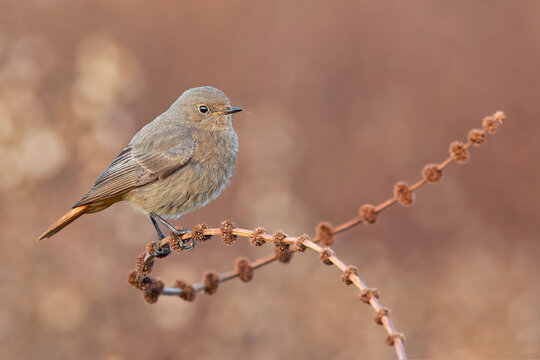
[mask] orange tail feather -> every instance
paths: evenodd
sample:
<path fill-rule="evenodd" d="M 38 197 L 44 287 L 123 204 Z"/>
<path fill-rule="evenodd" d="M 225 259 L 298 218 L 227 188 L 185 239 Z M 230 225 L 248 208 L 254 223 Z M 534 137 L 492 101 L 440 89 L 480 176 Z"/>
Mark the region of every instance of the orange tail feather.
<path fill-rule="evenodd" d="M 38 240 L 42 240 L 50 237 L 58 232 L 82 215 L 84 214 L 89 206 L 88 204 L 79 206 L 71 210 L 61 218 L 54 224 L 45 232 L 40 236 Z"/>

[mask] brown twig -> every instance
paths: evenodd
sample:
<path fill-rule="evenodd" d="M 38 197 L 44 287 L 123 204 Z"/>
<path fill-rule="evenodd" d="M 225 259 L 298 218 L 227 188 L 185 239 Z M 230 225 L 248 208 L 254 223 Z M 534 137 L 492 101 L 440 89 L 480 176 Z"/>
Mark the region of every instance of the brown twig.
<path fill-rule="evenodd" d="M 426 166 L 423 170 L 423 178 L 409 187 L 405 182 L 398 182 L 394 188 L 394 196 L 375 206 L 366 204 L 361 207 L 358 216 L 334 227 L 327 223 L 321 223 L 317 228 L 317 236 L 310 241 L 306 234 L 299 237 L 291 237 L 279 232 L 272 236 L 261 228 L 254 230 L 236 229 L 230 221 L 223 221 L 221 228 L 209 228 L 205 225 L 198 225 L 189 233 L 182 235 L 180 240 L 172 235 L 161 240 L 156 253 L 155 247 L 149 245 L 146 252 L 141 254 L 136 269 L 129 276 L 130 283 L 144 292 L 146 301 L 154 303 L 160 295 L 179 296 L 190 302 L 194 299 L 196 292 L 204 291 L 209 294 L 214 293 L 217 289 L 218 284 L 238 277 L 245 281 L 251 280 L 254 270 L 278 260 L 285 262 L 289 261 L 291 253 L 289 249 L 292 246 L 296 252 L 301 252 L 308 248 L 318 253 L 325 264 L 334 265 L 343 271 L 342 280 L 347 284 L 354 284 L 360 291 L 360 299 L 364 302 L 370 304 L 376 313 L 375 323 L 383 325 L 388 334 L 387 343 L 393 346 L 399 359 L 407 359 L 403 342 L 403 335 L 397 332 L 389 316 L 389 310 L 380 304 L 376 290 L 369 288 L 359 279 L 356 268 L 344 264 L 330 248 L 318 246 L 319 241 L 327 247 L 333 243 L 335 235 L 345 231 L 361 223 L 376 223 L 379 214 L 398 202 L 404 205 L 411 205 L 414 199 L 414 192 L 424 184 L 437 182 L 442 176 L 442 171 L 453 162 L 462 163 L 467 161 L 469 148 L 483 143 L 486 134 L 493 134 L 504 119 L 503 112 L 498 112 L 483 119 L 483 129 L 474 129 L 469 132 L 468 143 L 453 142 L 450 146 L 450 156 L 439 164 Z M 201 282 L 190 285 L 178 280 L 175 287 L 164 287 L 161 281 L 147 276 L 151 270 L 155 259 L 171 249 L 183 251 L 178 242 L 193 239 L 204 241 L 215 235 L 221 235 L 225 244 L 233 244 L 238 237 L 249 238 L 253 245 L 259 246 L 272 241 L 276 246 L 276 252 L 251 263 L 245 259 L 236 260 L 235 270 L 220 274 L 207 273 Z"/>

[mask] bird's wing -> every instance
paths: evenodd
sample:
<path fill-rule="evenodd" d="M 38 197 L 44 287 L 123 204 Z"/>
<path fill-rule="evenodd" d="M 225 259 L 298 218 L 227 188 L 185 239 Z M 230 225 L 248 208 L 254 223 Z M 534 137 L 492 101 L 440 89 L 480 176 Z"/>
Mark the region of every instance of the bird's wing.
<path fill-rule="evenodd" d="M 109 166 L 97 179 L 91 190 L 72 207 L 75 207 L 111 198 L 132 189 L 166 177 L 189 162 L 195 151 L 195 143 L 187 133 L 183 132 L 175 135 L 169 131 L 157 133 L 143 145 L 133 144 L 125 148 Z"/>

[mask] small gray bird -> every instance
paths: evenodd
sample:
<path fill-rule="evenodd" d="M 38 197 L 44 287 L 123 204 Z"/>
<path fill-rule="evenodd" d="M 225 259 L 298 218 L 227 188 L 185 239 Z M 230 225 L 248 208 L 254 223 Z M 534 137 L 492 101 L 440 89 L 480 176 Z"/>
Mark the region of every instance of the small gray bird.
<path fill-rule="evenodd" d="M 149 215 L 161 240 L 164 236 L 158 224 L 160 222 L 178 236 L 186 232 L 174 228 L 164 218 L 175 218 L 205 205 L 219 195 L 229 181 L 234 171 L 238 147 L 237 136 L 232 126 L 232 114 L 241 111 L 243 108 L 231 107 L 228 97 L 221 91 L 213 87 L 205 86 L 187 90 L 176 100 L 168 110 L 142 128 L 133 138 L 129 144 L 97 179 L 89 192 L 73 206 L 71 210 L 40 236 L 39 240 L 50 237 L 85 213 L 94 213 L 105 209 L 114 203 L 123 200 L 127 201 L 140 211 Z M 190 249 L 195 243 L 183 246 Z"/>

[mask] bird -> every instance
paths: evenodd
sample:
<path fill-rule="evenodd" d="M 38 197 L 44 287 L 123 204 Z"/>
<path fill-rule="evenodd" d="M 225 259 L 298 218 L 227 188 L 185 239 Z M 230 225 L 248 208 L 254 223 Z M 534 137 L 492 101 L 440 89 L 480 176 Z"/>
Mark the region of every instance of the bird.
<path fill-rule="evenodd" d="M 226 93 L 208 85 L 187 90 L 164 112 L 142 128 L 97 179 L 86 195 L 73 205 L 71 209 L 40 236 L 38 240 L 49 238 L 84 214 L 99 212 L 120 201 L 126 201 L 139 211 L 149 216 L 156 230 L 158 237 L 157 242 L 165 237 L 159 225 L 161 223 L 178 237 L 184 234 L 186 230 L 178 230 L 165 219 L 176 218 L 205 205 L 217 197 L 230 181 L 235 167 L 238 148 L 238 139 L 232 124 L 232 114 L 242 111 L 241 107 L 232 107 Z M 192 241 L 188 244 L 179 241 L 182 248 L 191 249 L 196 244 Z"/>

